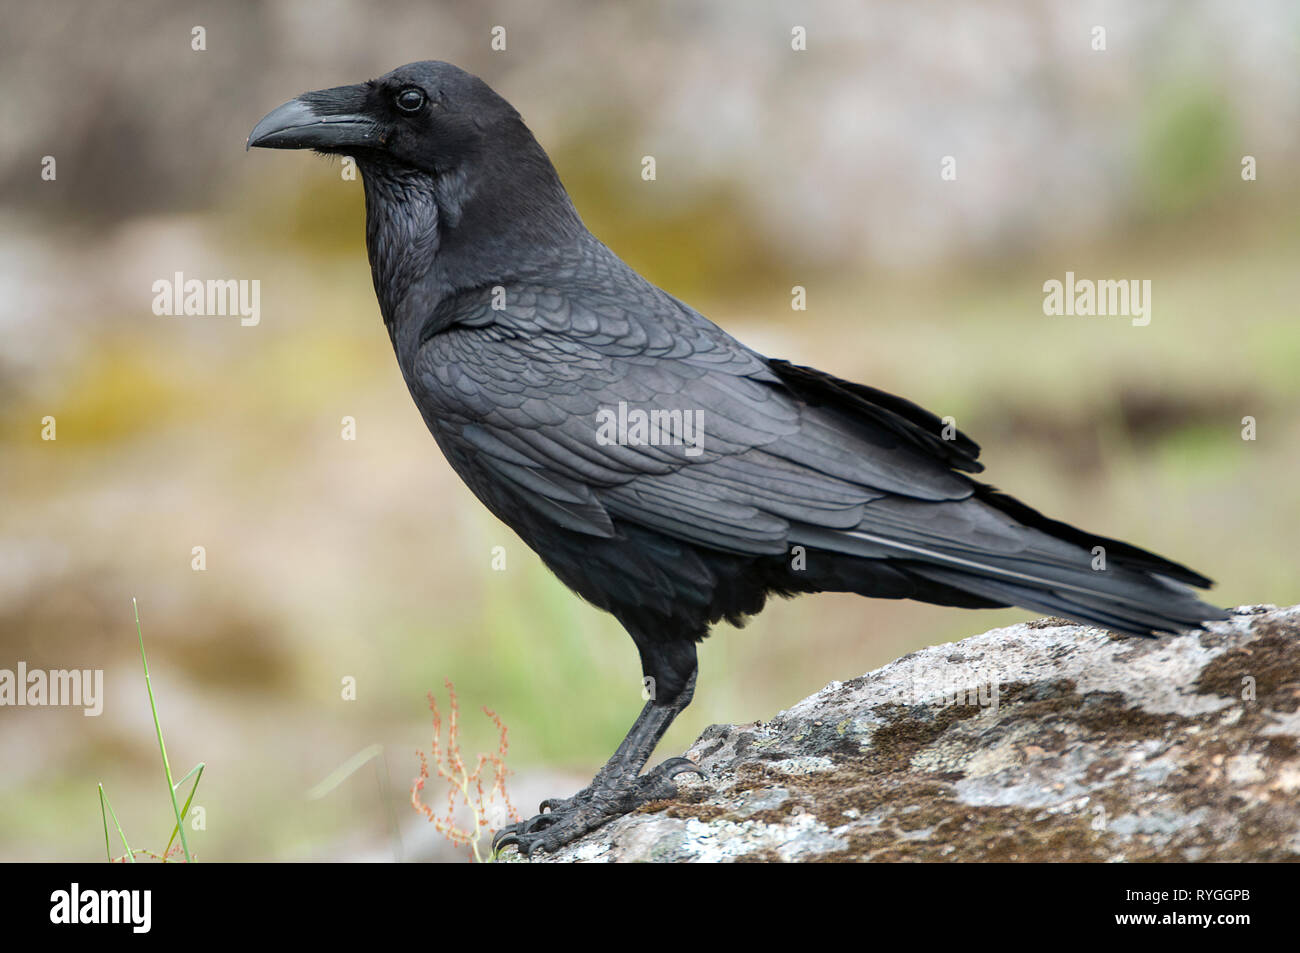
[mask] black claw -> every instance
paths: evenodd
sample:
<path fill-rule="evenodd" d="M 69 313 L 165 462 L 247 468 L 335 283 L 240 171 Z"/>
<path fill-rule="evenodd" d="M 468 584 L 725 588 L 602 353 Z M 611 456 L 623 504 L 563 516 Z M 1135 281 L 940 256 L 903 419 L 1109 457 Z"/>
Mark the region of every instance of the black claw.
<path fill-rule="evenodd" d="M 696 763 L 685 757 L 676 757 L 667 760 L 661 764 L 653 771 L 654 775 L 664 778 L 671 779 L 685 773 L 693 773 L 701 777 L 706 777 L 704 770 Z"/>
<path fill-rule="evenodd" d="M 592 785 L 570 798 L 548 798 L 539 804 L 539 814 L 504 828 L 495 835 L 492 842 L 494 852 L 513 845 L 521 856 L 529 860 L 537 850 L 552 852 L 605 823 L 651 801 L 674 797 L 677 790 L 671 779 L 685 773 L 706 774 L 699 765 L 687 758 L 678 757 L 667 760 L 645 775 L 638 777 L 625 773 L 599 775 Z"/>
<path fill-rule="evenodd" d="M 548 828 L 555 823 L 555 816 L 551 814 L 539 814 L 523 822 L 522 833 L 530 834 L 539 832 Z"/>

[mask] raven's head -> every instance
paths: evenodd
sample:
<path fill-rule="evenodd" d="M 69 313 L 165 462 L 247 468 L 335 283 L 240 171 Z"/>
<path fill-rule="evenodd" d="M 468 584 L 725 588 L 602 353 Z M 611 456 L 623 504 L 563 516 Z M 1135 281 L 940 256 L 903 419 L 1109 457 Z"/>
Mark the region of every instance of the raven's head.
<path fill-rule="evenodd" d="M 306 93 L 272 111 L 255 126 L 246 143 L 250 147 L 315 150 L 322 153 L 351 155 L 368 161 L 390 163 L 436 175 L 472 160 L 494 146 L 516 140 L 524 126 L 516 110 L 479 78 L 445 62 L 430 61 L 408 64 L 372 81 Z"/>
<path fill-rule="evenodd" d="M 586 232 L 549 160 L 515 109 L 480 79 L 446 62 L 428 61 L 409 64 L 368 82 L 306 93 L 272 111 L 253 127 L 247 147 L 305 149 L 354 157 L 365 181 L 367 200 L 367 239 L 376 286 L 386 317 L 408 287 L 429 275 L 436 253 L 443 290 L 503 279 L 550 250 L 563 247 Z"/>

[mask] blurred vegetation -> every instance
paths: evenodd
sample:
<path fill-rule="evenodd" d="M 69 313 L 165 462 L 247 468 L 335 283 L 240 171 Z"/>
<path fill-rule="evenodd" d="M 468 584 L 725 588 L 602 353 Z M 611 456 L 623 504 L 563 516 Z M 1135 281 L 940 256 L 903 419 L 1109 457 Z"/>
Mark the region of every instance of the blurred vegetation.
<path fill-rule="evenodd" d="M 105 668 L 108 705 L 99 719 L 62 709 L 0 711 L 0 857 L 93 859 L 103 847 L 94 782 L 103 780 L 127 832 L 155 823 L 156 765 L 128 605 L 138 596 L 173 763 L 207 762 L 201 794 L 209 825 L 191 841 L 204 860 L 393 857 L 387 813 L 372 773 L 362 771 L 316 802 L 304 794 L 362 747 L 382 742 L 408 857 L 429 856 L 431 833 L 405 800 L 428 732 L 424 693 L 454 679 L 466 709 L 491 706 L 510 728 L 511 795 L 518 807 L 581 787 L 615 747 L 641 705 L 637 653 L 614 621 L 571 596 L 465 489 L 443 461 L 401 382 L 373 297 L 363 243 L 361 183 L 341 181 L 339 166 L 299 155 L 244 155 L 234 188 L 205 208 L 102 228 L 23 218 L 23 247 L 39 251 L 21 283 L 42 286 L 44 304 L 6 325 L 30 347 L 0 356 L 0 593 L 0 666 Z M 1238 116 L 1214 85 L 1179 74 L 1140 98 L 1141 136 L 1119 176 L 1131 185 L 1126 216 L 1098 234 L 1062 224 L 1051 241 L 1026 244 L 1011 233 L 997 251 L 896 271 L 866 257 L 854 267 L 785 244 L 726 176 L 634 189 L 636 128 L 599 113 L 564 130 L 550 150 L 589 227 L 636 268 L 758 349 L 902 394 L 956 421 L 984 447 L 985 478 L 1055 517 L 1153 549 L 1215 577 L 1218 604 L 1300 602 L 1295 536 L 1300 520 L 1300 320 L 1300 196 L 1277 175 L 1243 184 Z M 683 749 L 708 723 L 764 719 L 833 680 L 856 676 L 913 649 L 1029 617 L 1026 611 L 971 612 L 829 594 L 773 604 L 740 633 L 723 626 L 703 645 L 698 696 L 661 746 L 659 758 Z M 179 269 L 189 275 L 254 277 L 262 281 L 262 324 L 242 329 L 236 318 L 161 318 L 148 313 L 148 283 Z M 1069 270 L 1080 276 L 1152 279 L 1152 324 L 1133 328 L 1127 318 L 1043 317 L 1042 283 Z M 466 750 L 494 749 L 492 724 L 462 723 Z M 808 311 L 790 311 L 790 286 L 808 287 Z M 40 419 L 57 417 L 58 441 L 40 440 Z M 358 440 L 339 439 L 343 416 L 357 419 Z M 1258 420 L 1258 440 L 1241 440 L 1241 419 Z M 206 570 L 191 569 L 193 546 L 206 547 Z M 357 679 L 357 700 L 341 698 L 342 678 Z M 490 569 L 495 546 L 506 549 L 506 570 Z M 112 288 L 129 272 L 130 304 Z"/>

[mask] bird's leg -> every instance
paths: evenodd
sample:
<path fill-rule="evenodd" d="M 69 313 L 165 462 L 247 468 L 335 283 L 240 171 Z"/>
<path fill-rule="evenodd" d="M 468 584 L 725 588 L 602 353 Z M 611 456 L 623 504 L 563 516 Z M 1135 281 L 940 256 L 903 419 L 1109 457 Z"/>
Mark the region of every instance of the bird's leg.
<path fill-rule="evenodd" d="M 613 756 L 597 774 L 591 785 L 573 797 L 565 799 L 556 798 L 544 800 L 539 807 L 544 811 L 561 812 L 577 801 L 590 799 L 592 790 L 609 787 L 611 783 L 637 777 L 677 715 L 688 705 L 693 695 L 695 676 L 692 675 L 684 691 L 668 702 L 651 701 L 647 703 Z M 673 764 L 681 770 L 698 770 L 687 759 L 675 758 L 665 763 L 641 780 L 648 780 L 657 776 L 670 779 L 672 775 L 663 775 L 663 771 Z M 676 790 L 669 784 L 667 793 L 660 796 L 669 798 Z"/>
<path fill-rule="evenodd" d="M 553 851 L 610 820 L 630 812 L 643 804 L 673 797 L 678 792 L 673 778 L 686 772 L 703 773 L 694 762 L 682 757 L 669 759 L 645 775 L 639 774 L 656 746 L 675 718 L 690 703 L 697 675 L 693 671 L 683 690 L 668 700 L 653 699 L 646 704 L 615 753 L 596 775 L 590 785 L 570 798 L 544 800 L 539 807 L 543 813 L 498 831 L 493 840 L 493 850 L 513 844 L 527 857 L 536 849 Z"/>

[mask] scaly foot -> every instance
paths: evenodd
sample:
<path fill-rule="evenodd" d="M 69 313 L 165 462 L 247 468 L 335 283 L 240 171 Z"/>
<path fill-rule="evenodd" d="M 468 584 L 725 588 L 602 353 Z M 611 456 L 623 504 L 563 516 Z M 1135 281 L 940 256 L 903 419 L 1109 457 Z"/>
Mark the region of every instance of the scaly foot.
<path fill-rule="evenodd" d="M 570 798 L 554 798 L 543 801 L 539 807 L 542 813 L 502 829 L 494 836 L 492 846 L 494 851 L 513 845 L 527 858 L 536 850 L 553 852 L 588 832 L 647 803 L 676 797 L 677 786 L 672 779 L 684 773 L 705 774 L 698 766 L 687 758 L 671 758 L 643 776 L 597 776 L 591 785 Z"/>

